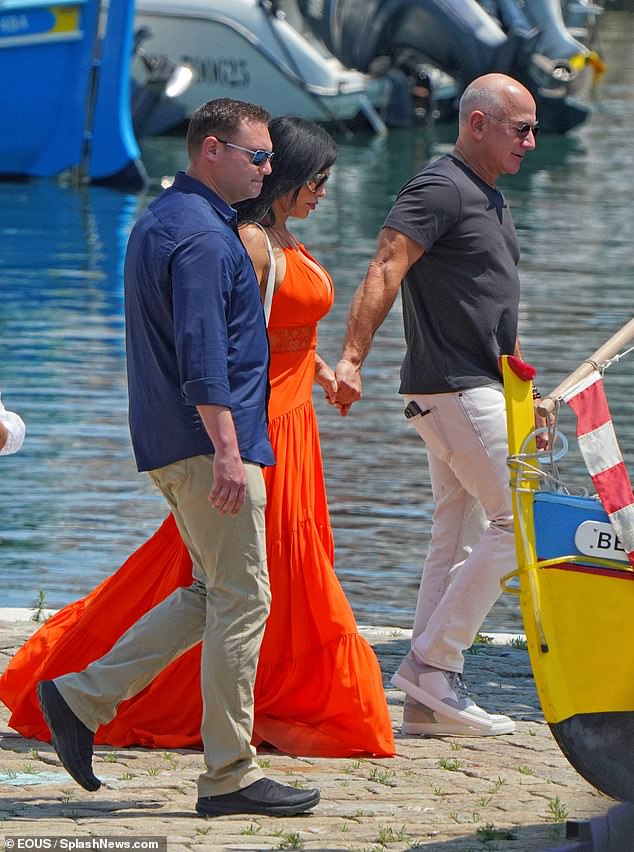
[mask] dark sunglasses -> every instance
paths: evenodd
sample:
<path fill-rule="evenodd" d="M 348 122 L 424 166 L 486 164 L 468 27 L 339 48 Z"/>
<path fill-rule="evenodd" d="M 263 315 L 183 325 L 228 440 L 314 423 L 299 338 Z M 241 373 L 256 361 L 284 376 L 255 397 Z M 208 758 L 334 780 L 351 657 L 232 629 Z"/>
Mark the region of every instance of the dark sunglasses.
<path fill-rule="evenodd" d="M 329 179 L 330 175 L 322 173 L 317 173 L 306 181 L 306 185 L 312 193 L 316 193 Z"/>
<path fill-rule="evenodd" d="M 227 141 L 216 137 L 217 141 L 229 147 L 244 151 L 252 155 L 252 164 L 259 167 L 263 165 L 268 161 L 272 160 L 275 152 L 257 149 L 259 150 L 250 149 Z"/>
<path fill-rule="evenodd" d="M 529 132 L 532 132 L 533 136 L 536 137 L 538 136 L 540 128 L 538 120 L 533 123 L 525 122 L 519 125 L 510 125 L 517 134 L 519 136 L 524 138 L 524 137 L 528 136 Z"/>
<path fill-rule="evenodd" d="M 483 113 L 499 123 L 504 124 L 512 128 L 520 138 L 526 138 L 531 131 L 536 138 L 540 129 L 539 122 L 537 121 L 533 123 L 527 122 L 517 125 L 505 120 L 497 118 L 496 116 L 487 113 Z"/>

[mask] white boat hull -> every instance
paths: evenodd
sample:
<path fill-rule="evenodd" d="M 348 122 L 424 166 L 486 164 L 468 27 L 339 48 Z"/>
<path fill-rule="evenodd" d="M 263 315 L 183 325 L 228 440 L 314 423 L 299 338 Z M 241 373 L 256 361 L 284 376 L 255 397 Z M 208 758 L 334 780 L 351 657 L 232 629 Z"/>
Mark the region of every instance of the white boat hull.
<path fill-rule="evenodd" d="M 218 97 L 232 97 L 264 105 L 273 115 L 294 113 L 319 121 L 346 121 L 374 106 L 382 106 L 387 102 L 391 89 L 387 80 L 374 80 L 367 75 L 346 68 L 336 59 L 309 42 L 281 16 L 277 16 L 264 8 L 255 0 L 232 0 L 231 4 L 217 0 L 169 0 L 137 0 L 135 26 L 149 31 L 142 48 L 150 56 L 165 56 L 175 63 L 191 66 L 195 79 L 177 101 L 187 117 L 202 103 Z"/>

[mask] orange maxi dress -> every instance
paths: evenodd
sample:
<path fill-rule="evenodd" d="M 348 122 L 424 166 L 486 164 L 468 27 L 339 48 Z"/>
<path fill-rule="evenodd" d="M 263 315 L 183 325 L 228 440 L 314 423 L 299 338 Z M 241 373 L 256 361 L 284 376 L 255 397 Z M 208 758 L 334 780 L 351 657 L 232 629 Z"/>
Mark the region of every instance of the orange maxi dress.
<path fill-rule="evenodd" d="M 342 757 L 356 755 L 393 756 L 393 735 L 378 662 L 370 646 L 358 633 L 353 613 L 333 569 L 334 549 L 325 489 L 317 423 L 312 401 L 317 325 L 333 304 L 333 285 L 324 270 L 319 275 L 303 245 L 296 250 L 286 249 L 287 274 L 274 296 L 269 325 L 271 347 L 269 429 L 277 464 L 264 470 L 267 491 L 266 530 L 272 605 L 263 640 L 255 687 L 254 745 L 267 745 L 293 755 Z M 86 597 L 67 606 L 47 621 L 19 650 L 0 680 L 0 698 L 12 712 L 9 724 L 25 737 L 51 741 L 34 693 L 37 681 L 81 669 L 107 651 L 128 627 L 178 586 L 192 583 L 190 559 L 171 514 L 156 532 L 113 574 Z M 166 667 L 147 688 L 120 705 L 114 721 L 97 729 L 95 742 L 117 746 L 139 745 L 160 748 L 201 748 L 200 643 Z"/>

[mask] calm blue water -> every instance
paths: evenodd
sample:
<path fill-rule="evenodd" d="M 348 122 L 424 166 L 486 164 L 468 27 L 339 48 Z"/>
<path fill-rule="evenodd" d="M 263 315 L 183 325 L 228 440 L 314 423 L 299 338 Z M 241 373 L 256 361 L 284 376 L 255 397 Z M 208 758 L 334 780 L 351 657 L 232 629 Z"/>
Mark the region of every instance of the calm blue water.
<path fill-rule="evenodd" d="M 144 144 L 144 158 L 155 188 L 142 198 L 93 187 L 76 191 L 47 182 L 0 185 L 0 390 L 6 405 L 22 413 L 29 427 L 24 451 L 0 462 L 0 606 L 30 606 L 42 588 L 49 606 L 59 606 L 89 591 L 153 531 L 165 514 L 163 501 L 143 475 L 136 474 L 127 430 L 121 271 L 126 237 L 137 214 L 158 187 L 160 179 L 186 164 L 182 139 L 158 139 Z M 603 17 L 602 47 L 609 69 L 599 89 L 592 121 L 569 137 L 540 137 L 538 149 L 525 163 L 521 175 L 502 182 L 517 224 L 523 254 L 521 333 L 525 357 L 538 367 L 541 389 L 550 389 L 631 316 L 634 269 L 632 105 L 634 14 L 610 12 Z M 432 505 L 424 453 L 418 438 L 403 425 L 397 389 L 402 346 L 400 307 L 396 305 L 379 332 L 364 372 L 365 400 L 344 420 L 317 399 L 337 553 L 337 570 L 360 622 L 410 626 L 427 543 Z M 320 331 L 320 350 L 332 363 L 338 359 L 348 303 L 373 251 L 381 224 L 397 188 L 424 162 L 450 148 L 456 128 L 440 128 L 431 138 L 420 131 L 393 131 L 385 141 L 364 135 L 343 143 L 326 202 L 297 232 L 334 275 L 338 301 Z M 606 384 L 623 452 L 631 467 L 634 454 L 632 359 L 611 369 Z M 489 629 L 521 630 L 516 600 L 505 595 L 486 622 Z M 568 482 L 588 485 L 577 453 L 572 451 L 561 467 Z M 573 421 L 566 412 L 561 424 L 572 439 Z"/>

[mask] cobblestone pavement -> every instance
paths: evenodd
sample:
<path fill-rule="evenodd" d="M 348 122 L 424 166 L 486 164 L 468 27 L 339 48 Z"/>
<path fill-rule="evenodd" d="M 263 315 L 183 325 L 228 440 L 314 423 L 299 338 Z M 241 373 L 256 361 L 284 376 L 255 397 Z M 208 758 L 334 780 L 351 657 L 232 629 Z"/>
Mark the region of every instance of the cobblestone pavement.
<path fill-rule="evenodd" d="M 465 679 L 475 700 L 490 710 L 511 715 L 518 724 L 514 735 L 482 738 L 422 738 L 397 736 L 397 757 L 389 759 L 324 759 L 292 758 L 278 753 L 258 756 L 268 775 L 281 782 L 321 788 L 321 803 L 312 814 L 293 818 L 233 817 L 206 819 L 195 816 L 196 780 L 202 765 L 200 752 L 96 747 L 95 772 L 106 783 L 97 793 L 86 793 L 64 772 L 49 744 L 23 739 L 8 728 L 8 711 L 0 706 L 0 834 L 9 849 L 13 837 L 128 838 L 166 837 L 168 850 L 238 850 L 301 849 L 326 851 L 347 850 L 386 852 L 421 848 L 428 852 L 472 852 L 486 850 L 541 852 L 565 845 L 566 819 L 586 819 L 606 813 L 615 803 L 592 788 L 570 766 L 555 743 L 541 714 L 526 650 L 515 646 L 480 644 L 466 658 Z M 403 694 L 389 686 L 389 679 L 409 645 L 406 631 L 369 628 L 363 630 L 379 657 L 395 729 L 399 731 Z M 0 671 L 33 628 L 33 623 L 0 621 Z"/>

